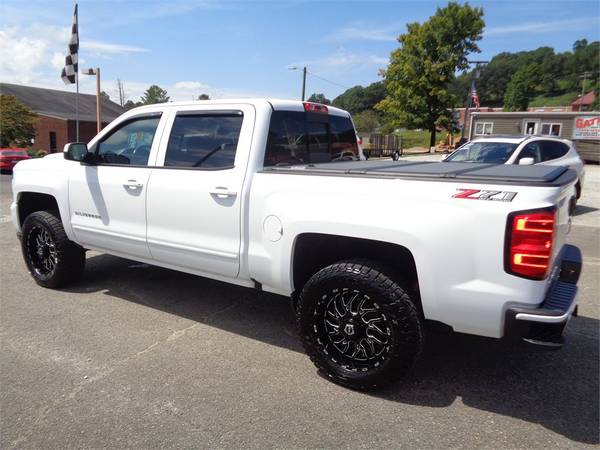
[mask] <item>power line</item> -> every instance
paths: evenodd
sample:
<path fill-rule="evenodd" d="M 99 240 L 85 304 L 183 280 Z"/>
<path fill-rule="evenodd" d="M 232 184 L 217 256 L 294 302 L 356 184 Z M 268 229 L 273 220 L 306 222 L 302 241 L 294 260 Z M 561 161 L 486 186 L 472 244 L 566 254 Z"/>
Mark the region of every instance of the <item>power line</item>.
<path fill-rule="evenodd" d="M 329 83 L 346 89 L 350 89 L 350 87 L 343 85 L 325 78 L 321 76 L 315 74 L 311 72 L 308 71 L 306 72 L 313 76 Z"/>

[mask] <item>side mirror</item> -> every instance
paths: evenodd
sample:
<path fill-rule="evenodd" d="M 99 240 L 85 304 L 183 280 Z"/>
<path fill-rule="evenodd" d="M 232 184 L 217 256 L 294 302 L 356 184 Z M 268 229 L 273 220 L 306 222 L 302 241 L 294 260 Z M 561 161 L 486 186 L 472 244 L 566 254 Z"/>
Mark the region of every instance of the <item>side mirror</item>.
<path fill-rule="evenodd" d="M 63 153 L 64 159 L 74 161 L 83 161 L 87 155 L 88 151 L 87 144 L 83 143 L 68 143 L 64 146 Z"/>
<path fill-rule="evenodd" d="M 524 158 L 520 158 L 518 162 L 519 165 L 531 165 L 535 164 L 535 162 L 534 158 L 530 157 L 522 157 Z"/>
<path fill-rule="evenodd" d="M 441 158 L 441 161 L 445 161 L 448 158 L 449 154 L 449 153 L 447 154 L 443 154 Z"/>

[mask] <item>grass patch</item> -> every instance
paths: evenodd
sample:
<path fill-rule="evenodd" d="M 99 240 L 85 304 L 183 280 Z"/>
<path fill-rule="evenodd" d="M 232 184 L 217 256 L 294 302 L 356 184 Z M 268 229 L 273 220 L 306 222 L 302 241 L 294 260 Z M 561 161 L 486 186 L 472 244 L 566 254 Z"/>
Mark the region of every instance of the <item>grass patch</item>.
<path fill-rule="evenodd" d="M 402 137 L 402 147 L 405 149 L 415 147 L 420 147 L 429 148 L 430 136 L 430 132 L 426 130 L 416 131 L 418 130 L 407 130 L 396 133 Z M 436 140 L 441 139 L 440 135 L 436 133 Z"/>
<path fill-rule="evenodd" d="M 529 107 L 558 106 L 568 106 L 577 98 L 578 94 L 577 92 L 570 92 L 557 96 L 551 96 L 541 95 L 534 98 L 529 102 Z"/>

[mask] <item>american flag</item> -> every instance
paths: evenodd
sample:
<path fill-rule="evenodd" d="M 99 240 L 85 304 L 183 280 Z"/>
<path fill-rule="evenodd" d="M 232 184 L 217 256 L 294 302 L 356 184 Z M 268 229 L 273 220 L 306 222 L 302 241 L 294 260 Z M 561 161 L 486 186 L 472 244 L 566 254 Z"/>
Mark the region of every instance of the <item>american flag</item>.
<path fill-rule="evenodd" d="M 480 108 L 480 103 L 476 88 L 474 83 L 473 82 L 471 89 L 471 98 L 476 108 Z"/>
<path fill-rule="evenodd" d="M 75 5 L 71 35 L 68 47 L 68 54 L 65 59 L 65 66 L 62 70 L 61 77 L 65 84 L 75 84 L 77 80 L 78 64 L 78 51 L 79 47 L 78 24 L 78 19 L 77 4 Z"/>

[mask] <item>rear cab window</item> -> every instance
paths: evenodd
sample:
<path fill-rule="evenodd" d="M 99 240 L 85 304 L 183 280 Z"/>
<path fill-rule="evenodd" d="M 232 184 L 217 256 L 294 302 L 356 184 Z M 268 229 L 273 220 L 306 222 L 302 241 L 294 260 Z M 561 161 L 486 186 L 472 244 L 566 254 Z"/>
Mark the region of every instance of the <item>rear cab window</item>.
<path fill-rule="evenodd" d="M 264 161 L 264 167 L 321 163 L 337 161 L 359 160 L 359 152 L 354 127 L 350 117 L 318 112 L 284 111 L 276 111 L 272 113 Z"/>

